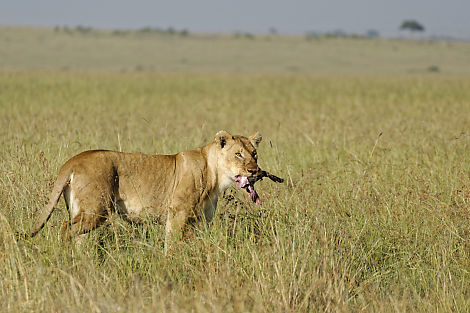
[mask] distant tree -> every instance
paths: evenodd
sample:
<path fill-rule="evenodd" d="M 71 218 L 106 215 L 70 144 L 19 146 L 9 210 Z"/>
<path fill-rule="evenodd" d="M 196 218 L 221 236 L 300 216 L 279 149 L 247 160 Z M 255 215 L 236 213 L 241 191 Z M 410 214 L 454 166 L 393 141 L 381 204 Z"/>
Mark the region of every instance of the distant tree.
<path fill-rule="evenodd" d="M 247 32 L 245 33 L 244 34 L 244 38 L 252 40 L 253 39 L 255 39 L 255 36 L 252 34 L 248 32 Z"/>
<path fill-rule="evenodd" d="M 270 32 L 268 33 L 272 35 L 276 35 L 278 34 L 278 30 L 274 27 L 270 27 L 268 31 Z"/>
<path fill-rule="evenodd" d="M 366 37 L 371 38 L 376 38 L 380 37 L 380 33 L 376 30 L 372 29 L 366 32 Z"/>
<path fill-rule="evenodd" d="M 424 26 L 415 20 L 406 20 L 404 21 L 403 21 L 400 27 L 400 30 L 407 30 L 411 32 L 412 33 L 417 32 L 421 32 L 425 31 L 425 30 Z"/>

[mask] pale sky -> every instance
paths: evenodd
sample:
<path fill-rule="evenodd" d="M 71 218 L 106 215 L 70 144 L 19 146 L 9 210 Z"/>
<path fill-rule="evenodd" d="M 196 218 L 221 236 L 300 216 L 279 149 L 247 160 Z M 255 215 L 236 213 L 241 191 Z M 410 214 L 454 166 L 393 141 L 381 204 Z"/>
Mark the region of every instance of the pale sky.
<path fill-rule="evenodd" d="M 258 33 L 265 33 L 272 27 L 285 34 L 304 34 L 310 31 L 324 32 L 342 30 L 348 33 L 364 33 L 371 29 L 377 30 L 384 36 L 400 36 L 399 26 L 404 19 L 415 19 L 425 26 L 427 35 L 443 35 L 466 39 L 470 39 L 470 0 L 302 0 L 174 0 L 170 1 L 152 0 L 0 0 L 0 25 L 67 26 L 83 25 L 99 28 L 138 28 L 146 26 L 164 28 L 187 29 L 191 32 L 218 32 L 231 33 L 236 31 Z"/>

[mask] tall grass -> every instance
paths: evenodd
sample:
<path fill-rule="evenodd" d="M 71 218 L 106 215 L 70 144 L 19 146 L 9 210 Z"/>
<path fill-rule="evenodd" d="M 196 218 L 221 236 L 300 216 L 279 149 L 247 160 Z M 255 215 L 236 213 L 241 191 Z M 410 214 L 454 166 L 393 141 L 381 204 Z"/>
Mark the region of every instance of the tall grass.
<path fill-rule="evenodd" d="M 276 75 L 220 74 L 202 75 L 127 73 L 62 73 L 52 72 L 18 73 L 1 72 L 0 77 L 0 268 L 0 305 L 5 312 L 35 311 L 62 312 L 146 312 L 165 311 L 224 312 L 269 311 L 285 312 L 348 311 L 391 312 L 417 311 L 466 312 L 470 306 L 470 229 L 469 210 L 470 188 L 470 153 L 468 131 L 470 127 L 470 79 L 440 76 L 340 78 Z M 189 238 L 181 242 L 170 257 L 163 257 L 163 225 L 129 225 L 116 216 L 105 226 L 92 233 L 80 246 L 68 245 L 60 240 L 60 226 L 67 217 L 63 202 L 40 234 L 33 239 L 16 241 L 14 233 L 29 230 L 39 210 L 43 207 L 59 168 L 68 158 L 83 150 L 100 148 L 151 153 L 172 153 L 206 144 L 221 129 L 246 136 L 258 130 L 265 136 L 259 151 L 261 167 L 287 179 L 283 186 L 265 181 L 257 184 L 262 203 L 260 208 L 253 206 L 245 193 L 230 189 L 219 203 L 217 218 L 208 226 L 198 225 Z"/>

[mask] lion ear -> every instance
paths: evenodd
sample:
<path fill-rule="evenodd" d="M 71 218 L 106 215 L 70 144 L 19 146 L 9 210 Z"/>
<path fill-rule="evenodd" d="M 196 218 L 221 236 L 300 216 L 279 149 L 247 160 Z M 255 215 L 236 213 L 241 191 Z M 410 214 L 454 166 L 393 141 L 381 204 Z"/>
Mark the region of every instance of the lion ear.
<path fill-rule="evenodd" d="M 219 143 L 217 144 L 223 149 L 226 144 L 227 140 L 233 136 L 229 134 L 229 133 L 223 130 L 222 130 L 218 132 L 217 133 L 215 137 L 215 142 Z"/>
<path fill-rule="evenodd" d="M 257 131 L 256 133 L 252 135 L 248 138 L 254 147 L 257 149 L 259 144 L 262 140 L 262 135 Z"/>

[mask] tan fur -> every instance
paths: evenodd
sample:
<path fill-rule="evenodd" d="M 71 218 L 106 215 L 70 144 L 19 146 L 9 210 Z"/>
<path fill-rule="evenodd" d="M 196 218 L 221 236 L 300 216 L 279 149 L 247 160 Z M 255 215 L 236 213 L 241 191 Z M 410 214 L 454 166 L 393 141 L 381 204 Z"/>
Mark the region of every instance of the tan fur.
<path fill-rule="evenodd" d="M 49 218 L 62 193 L 70 213 L 70 223 L 66 224 L 66 231 L 72 236 L 83 234 L 104 223 L 114 208 L 131 222 L 141 222 L 145 220 L 166 221 L 165 249 L 176 238 L 180 237 L 183 229 L 189 218 L 202 218 L 209 221 L 213 218 L 217 203 L 217 196 L 231 185 L 237 175 L 248 176 L 259 170 L 256 157 L 256 149 L 262 138 L 258 132 L 248 138 L 241 136 L 233 136 L 223 130 L 216 134 L 214 141 L 203 147 L 173 155 L 149 155 L 138 153 L 127 153 L 99 150 L 83 152 L 71 158 L 61 168 L 49 200 L 29 235 L 33 236 L 42 228 Z M 242 157 L 235 155 L 241 153 Z"/>

